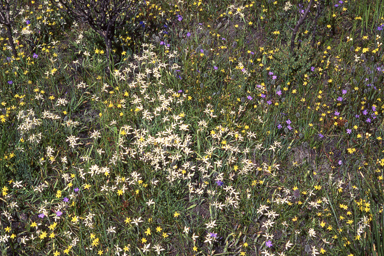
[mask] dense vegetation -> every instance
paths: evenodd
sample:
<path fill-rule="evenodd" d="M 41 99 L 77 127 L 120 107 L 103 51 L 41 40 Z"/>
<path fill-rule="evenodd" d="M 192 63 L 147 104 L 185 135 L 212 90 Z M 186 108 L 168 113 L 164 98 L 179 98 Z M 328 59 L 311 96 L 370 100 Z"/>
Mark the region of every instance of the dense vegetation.
<path fill-rule="evenodd" d="M 54 2 L 34 0 L 17 3 L 22 5 L 9 26 L 1 24 L 0 115 L 0 249 L 3 255 L 312 255 L 384 255 L 383 170 L 384 53 L 382 43 L 384 24 L 384 6 L 381 0 L 241 1 L 190 0 L 140 1 L 133 4 L 129 18 L 107 38 L 102 30 L 96 31 L 85 18 L 77 20 L 76 14 L 69 15 Z M 107 0 L 88 0 L 95 8 Z"/>

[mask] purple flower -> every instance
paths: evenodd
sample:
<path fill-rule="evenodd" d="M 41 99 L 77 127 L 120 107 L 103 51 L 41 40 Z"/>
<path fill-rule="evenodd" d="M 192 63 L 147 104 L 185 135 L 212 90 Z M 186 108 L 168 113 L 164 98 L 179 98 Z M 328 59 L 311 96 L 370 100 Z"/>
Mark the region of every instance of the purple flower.
<path fill-rule="evenodd" d="M 178 21 L 182 21 L 183 17 L 180 15 L 178 15 Z"/>
<path fill-rule="evenodd" d="M 312 66 L 311 69 L 312 72 L 315 71 L 315 67 Z"/>
<path fill-rule="evenodd" d="M 59 218 L 62 214 L 62 212 L 61 211 L 57 211 L 56 214 Z"/>
<path fill-rule="evenodd" d="M 380 31 L 384 29 L 380 26 L 376 29 Z"/>
<path fill-rule="evenodd" d="M 251 52 L 252 55 L 254 55 L 254 52 Z"/>
<path fill-rule="evenodd" d="M 264 98 L 267 96 L 263 94 L 262 95 L 261 93 L 261 97 Z"/>
<path fill-rule="evenodd" d="M 33 58 L 38 58 L 38 56 L 35 52 L 33 55 Z"/>
<path fill-rule="evenodd" d="M 279 129 L 283 128 L 282 127 L 282 125 L 280 124 L 276 127 Z"/>
<path fill-rule="evenodd" d="M 45 215 L 42 213 L 38 215 L 38 217 L 43 218 L 44 218 Z"/>
<path fill-rule="evenodd" d="M 334 112 L 335 116 L 339 116 L 340 113 L 336 111 L 335 110 L 335 114 Z"/>
<path fill-rule="evenodd" d="M 63 200 L 65 202 L 69 202 L 69 200 L 66 196 Z"/>
<path fill-rule="evenodd" d="M 339 160 L 338 163 L 340 165 L 342 165 L 342 160 Z"/>
<path fill-rule="evenodd" d="M 347 92 L 347 90 L 342 90 L 342 94 L 346 94 Z"/>
<path fill-rule="evenodd" d="M 272 78 L 273 80 L 277 79 L 277 76 L 273 76 Z"/>
<path fill-rule="evenodd" d="M 216 181 L 216 183 L 218 186 L 222 186 L 223 184 L 224 183 L 220 180 Z"/>
<path fill-rule="evenodd" d="M 336 4 L 333 6 L 337 7 L 340 5 Z"/>
<path fill-rule="evenodd" d="M 170 46 L 170 44 L 165 45 L 169 48 Z"/>
<path fill-rule="evenodd" d="M 368 123 L 372 122 L 371 121 L 371 119 L 369 118 L 365 121 Z"/>
<path fill-rule="evenodd" d="M 269 100 L 267 102 L 268 105 L 271 105 L 273 103 L 271 102 L 273 101 Z"/>
<path fill-rule="evenodd" d="M 288 125 L 291 124 L 291 120 L 289 118 L 286 122 Z"/>
<path fill-rule="evenodd" d="M 185 35 L 188 37 L 192 36 L 191 35 L 191 33 L 189 32 Z"/>
<path fill-rule="evenodd" d="M 275 74 L 272 72 L 267 73 L 270 75 L 271 75 Z"/>
<path fill-rule="evenodd" d="M 342 97 L 338 97 L 337 99 L 338 101 L 342 101 L 344 99 Z"/>
<path fill-rule="evenodd" d="M 365 110 L 363 112 L 364 115 L 367 115 L 369 113 L 367 112 L 369 111 Z"/>
<path fill-rule="evenodd" d="M 253 98 L 253 97 L 249 95 L 249 96 L 246 97 L 250 100 L 254 99 Z"/>
<path fill-rule="evenodd" d="M 343 4 L 343 1 L 339 1 L 340 4 Z"/>
<path fill-rule="evenodd" d="M 209 233 L 210 237 L 218 238 L 217 237 L 217 233 Z"/>
<path fill-rule="evenodd" d="M 217 70 L 219 68 L 216 66 L 214 66 L 214 69 Z"/>
<path fill-rule="evenodd" d="M 375 111 L 376 111 L 376 107 L 374 106 L 372 106 L 372 110 Z"/>
<path fill-rule="evenodd" d="M 266 243 L 266 246 L 270 248 L 273 246 L 271 241 L 269 239 Z"/>
<path fill-rule="evenodd" d="M 356 114 L 355 117 L 355 118 L 359 118 L 360 116 Z"/>
<path fill-rule="evenodd" d="M 12 84 L 14 82 L 10 80 L 9 82 L 8 80 L 8 84 Z"/>
<path fill-rule="evenodd" d="M 27 20 L 26 23 L 28 26 L 30 24 L 30 20 Z"/>
<path fill-rule="evenodd" d="M 350 134 L 351 134 L 352 130 L 351 129 L 347 129 L 347 133 Z"/>
<path fill-rule="evenodd" d="M 282 94 L 281 90 L 280 90 L 275 93 L 280 96 L 282 95 Z"/>
<path fill-rule="evenodd" d="M 292 130 L 292 127 L 289 125 L 286 127 L 290 130 Z"/>
<path fill-rule="evenodd" d="M 182 93 L 183 91 L 184 90 L 179 90 L 178 93 Z"/>
<path fill-rule="evenodd" d="M 160 45 L 163 45 L 165 43 L 162 41 L 161 40 Z"/>
<path fill-rule="evenodd" d="M 78 192 L 79 190 L 79 188 L 75 188 L 74 191 L 74 192 Z"/>
<path fill-rule="evenodd" d="M 202 49 L 199 51 L 202 53 L 204 53 L 204 50 Z"/>
<path fill-rule="evenodd" d="M 325 138 L 323 137 L 325 136 L 320 133 L 318 134 L 320 138 Z"/>

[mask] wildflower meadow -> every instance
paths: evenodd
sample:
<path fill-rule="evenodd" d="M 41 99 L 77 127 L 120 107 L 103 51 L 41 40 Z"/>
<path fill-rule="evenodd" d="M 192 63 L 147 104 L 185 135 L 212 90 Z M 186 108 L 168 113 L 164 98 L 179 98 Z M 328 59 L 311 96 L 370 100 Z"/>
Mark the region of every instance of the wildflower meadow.
<path fill-rule="evenodd" d="M 52 256 L 115 255 L 184 255 L 188 256 L 239 255 L 287 256 L 291 255 L 384 256 L 384 147 L 384 53 L 382 44 L 384 36 L 384 3 L 380 0 L 281 0 L 71 0 L 0 0 L 0 255 Z"/>

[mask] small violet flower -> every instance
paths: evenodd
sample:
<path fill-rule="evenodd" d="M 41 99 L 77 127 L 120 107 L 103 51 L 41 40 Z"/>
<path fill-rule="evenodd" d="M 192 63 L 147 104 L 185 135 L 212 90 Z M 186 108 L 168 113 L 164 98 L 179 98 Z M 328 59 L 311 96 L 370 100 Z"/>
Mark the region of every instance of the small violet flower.
<path fill-rule="evenodd" d="M 224 184 L 221 180 L 217 180 L 219 181 L 216 181 L 216 183 L 218 186 L 222 186 Z"/>
<path fill-rule="evenodd" d="M 217 233 L 209 233 L 210 237 L 218 238 L 217 237 Z"/>

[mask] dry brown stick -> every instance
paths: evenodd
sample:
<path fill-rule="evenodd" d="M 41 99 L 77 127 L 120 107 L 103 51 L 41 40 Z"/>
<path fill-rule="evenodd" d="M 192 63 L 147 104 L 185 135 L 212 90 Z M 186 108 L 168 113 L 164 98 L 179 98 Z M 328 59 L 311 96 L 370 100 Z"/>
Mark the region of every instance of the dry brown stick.
<path fill-rule="evenodd" d="M 303 15 L 299 20 L 294 29 L 293 34 L 291 40 L 291 52 L 294 53 L 294 41 L 299 28 L 304 21 L 313 3 L 313 0 L 310 0 L 310 1 Z"/>

